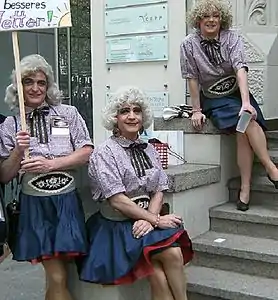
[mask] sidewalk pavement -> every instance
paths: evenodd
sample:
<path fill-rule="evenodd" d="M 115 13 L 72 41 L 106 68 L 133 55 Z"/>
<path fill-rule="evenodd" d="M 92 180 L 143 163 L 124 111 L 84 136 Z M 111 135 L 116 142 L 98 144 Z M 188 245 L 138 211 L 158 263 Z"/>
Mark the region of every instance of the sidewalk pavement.
<path fill-rule="evenodd" d="M 29 263 L 21 263 L 13 261 L 10 256 L 5 261 L 0 264 L 0 296 L 1 300 L 40 300 L 44 299 L 44 293 L 45 281 L 43 271 L 41 265 L 32 265 Z"/>

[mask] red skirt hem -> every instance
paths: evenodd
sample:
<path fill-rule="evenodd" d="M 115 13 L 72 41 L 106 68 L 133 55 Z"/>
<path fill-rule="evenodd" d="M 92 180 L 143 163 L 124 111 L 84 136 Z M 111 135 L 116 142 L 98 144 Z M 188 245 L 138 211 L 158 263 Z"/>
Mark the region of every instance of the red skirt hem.
<path fill-rule="evenodd" d="M 87 255 L 85 253 L 73 252 L 56 252 L 51 255 L 44 255 L 42 256 L 31 260 L 30 262 L 34 265 L 42 262 L 42 261 L 54 259 L 66 260 L 70 260 L 76 257 Z"/>
<path fill-rule="evenodd" d="M 150 276 L 154 272 L 152 264 L 150 258 L 150 252 L 154 250 L 161 249 L 171 246 L 175 242 L 179 242 L 182 253 L 184 262 L 184 265 L 191 261 L 193 257 L 192 243 L 187 234 L 186 230 L 181 230 L 174 235 L 167 239 L 153 245 L 148 246 L 143 249 L 143 253 L 142 255 L 134 267 L 129 273 L 122 277 L 114 281 L 111 285 L 115 285 L 130 284 L 134 282 L 139 279 Z"/>

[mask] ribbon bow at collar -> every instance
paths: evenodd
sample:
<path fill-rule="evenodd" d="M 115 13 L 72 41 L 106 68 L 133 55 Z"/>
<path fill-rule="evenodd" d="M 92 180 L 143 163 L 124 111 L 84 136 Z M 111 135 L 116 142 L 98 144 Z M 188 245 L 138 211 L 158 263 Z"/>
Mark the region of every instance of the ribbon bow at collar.
<path fill-rule="evenodd" d="M 136 174 L 139 178 L 145 176 L 146 174 L 145 170 L 153 168 L 152 162 L 147 154 L 144 150 L 147 148 L 148 144 L 146 143 L 133 143 L 126 148 L 130 151 L 131 157 L 131 162 Z"/>
<path fill-rule="evenodd" d="M 133 143 L 127 148 L 134 150 L 134 149 L 138 149 L 138 150 L 142 151 L 146 149 L 148 145 L 147 143 Z"/>
<path fill-rule="evenodd" d="M 39 140 L 39 142 L 45 144 L 49 142 L 48 130 L 46 124 L 46 117 L 49 113 L 49 106 L 43 106 L 43 107 L 35 109 L 28 114 L 28 118 L 30 130 L 30 133 L 31 137 L 37 137 Z"/>
<path fill-rule="evenodd" d="M 224 62 L 224 59 L 221 53 L 221 44 L 219 40 L 213 39 L 202 39 L 200 43 L 204 50 L 211 63 L 215 65 L 219 65 Z"/>
<path fill-rule="evenodd" d="M 171 120 L 175 118 L 190 118 L 192 115 L 192 106 L 188 105 L 176 105 L 178 106 L 173 106 L 167 107 L 163 109 L 163 113 L 162 118 L 166 121 Z"/>

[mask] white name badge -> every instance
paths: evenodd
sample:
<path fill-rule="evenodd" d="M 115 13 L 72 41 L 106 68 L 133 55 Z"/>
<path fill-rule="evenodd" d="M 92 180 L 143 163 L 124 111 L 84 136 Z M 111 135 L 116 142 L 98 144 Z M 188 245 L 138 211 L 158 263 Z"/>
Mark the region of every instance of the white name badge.
<path fill-rule="evenodd" d="M 51 135 L 56 136 L 69 136 L 70 134 L 69 127 L 69 123 L 64 117 L 56 116 L 58 117 L 54 116 L 56 117 L 51 118 Z"/>

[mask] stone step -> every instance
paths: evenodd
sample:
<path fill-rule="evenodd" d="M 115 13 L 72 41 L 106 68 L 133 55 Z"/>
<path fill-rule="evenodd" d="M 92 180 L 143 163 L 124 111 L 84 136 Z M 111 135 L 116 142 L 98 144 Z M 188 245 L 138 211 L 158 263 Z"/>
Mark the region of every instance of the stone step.
<path fill-rule="evenodd" d="M 271 149 L 278 149 L 278 131 L 270 131 L 266 132 L 266 133 L 268 148 Z"/>
<path fill-rule="evenodd" d="M 253 170 L 252 171 L 253 175 L 265 176 L 266 174 L 265 168 L 263 166 L 260 162 L 258 158 L 256 157 L 255 157 L 253 166 Z M 271 159 L 277 167 L 278 165 L 278 147 L 277 150 L 273 149 L 268 151 Z"/>
<path fill-rule="evenodd" d="M 188 300 L 220 300 L 224 298 L 222 298 L 216 297 L 204 295 L 202 295 L 198 293 L 192 293 L 188 292 L 187 294 L 188 298 Z"/>
<path fill-rule="evenodd" d="M 278 149 L 269 149 L 268 152 L 272 161 L 276 164 L 278 164 Z M 255 162 L 259 162 L 259 161 L 258 157 L 255 156 L 254 160 Z"/>
<path fill-rule="evenodd" d="M 261 205 L 257 204 L 251 204 L 249 210 L 245 212 L 237 211 L 234 203 L 226 203 L 224 204 L 210 209 L 210 224 L 211 230 L 221 233 L 227 233 L 243 235 L 261 238 L 273 239 L 278 240 L 278 207 L 274 206 Z"/>
<path fill-rule="evenodd" d="M 199 186 L 208 185 L 219 182 L 221 179 L 221 167 L 218 165 L 211 165 L 190 163 L 186 163 L 181 165 L 169 166 L 165 171 L 168 177 L 169 185 L 169 189 L 167 192 L 171 193 L 175 192 L 180 192 L 182 191 L 199 187 Z"/>
<path fill-rule="evenodd" d="M 211 297 L 206 299 L 220 299 L 241 300 L 278 300 L 278 289 L 277 280 L 232 272 L 225 271 L 217 269 L 197 266 L 190 266 L 187 268 L 188 280 L 188 289 L 190 297 L 188 298 L 191 300 L 205 299 L 206 298 L 191 298 L 191 295 L 197 294 L 207 296 Z"/>
<path fill-rule="evenodd" d="M 252 178 L 251 191 L 251 193 L 250 197 L 251 201 L 250 203 L 262 204 L 267 205 L 278 205 L 278 188 L 277 190 L 275 189 L 273 184 L 270 182 L 266 176 L 256 176 Z M 235 203 L 237 201 L 238 197 L 238 192 L 240 188 L 240 178 L 233 178 L 228 182 L 229 192 L 229 199 L 230 201 Z"/>
<path fill-rule="evenodd" d="M 247 236 L 210 231 L 193 240 L 193 248 L 195 252 L 195 257 L 193 263 L 195 265 L 219 269 L 252 275 L 258 275 L 264 277 L 278 279 L 278 240 L 259 238 Z"/>

